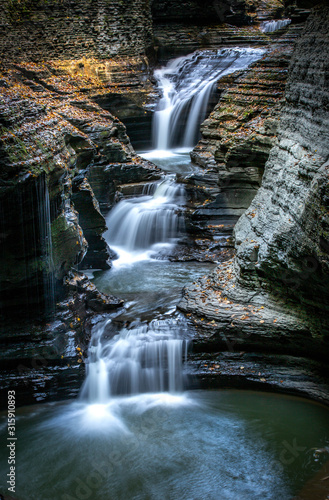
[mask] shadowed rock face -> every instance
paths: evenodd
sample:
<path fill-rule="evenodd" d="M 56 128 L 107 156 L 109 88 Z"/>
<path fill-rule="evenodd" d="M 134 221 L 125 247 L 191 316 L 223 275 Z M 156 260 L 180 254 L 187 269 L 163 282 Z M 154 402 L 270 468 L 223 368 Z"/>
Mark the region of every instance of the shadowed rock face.
<path fill-rule="evenodd" d="M 235 228 L 235 240 L 236 256 L 232 263 L 218 268 L 215 274 L 188 288 L 181 305 L 184 310 L 193 310 L 211 320 L 204 329 L 207 339 L 214 344 L 223 343 L 223 335 L 238 342 L 239 347 L 245 346 L 265 350 L 269 347 L 279 351 L 300 352 L 326 357 L 328 350 L 329 325 L 328 320 L 329 289 L 328 198 L 329 169 L 328 128 L 328 41 L 329 7 L 322 6 L 314 10 L 295 48 L 290 66 L 286 95 L 286 104 L 281 114 L 277 145 L 271 151 L 266 167 L 261 187 L 245 214 L 240 218 Z"/>
<path fill-rule="evenodd" d="M 109 58 L 116 56 L 134 56 L 144 54 L 152 46 L 152 19 L 148 1 L 142 0 L 110 0 L 99 0 L 95 1 L 85 0 L 2 0 L 2 5 L 0 44 L 2 56 L 22 60 L 29 54 L 30 60 L 61 59 L 79 59 L 84 56 L 89 57 Z"/>
<path fill-rule="evenodd" d="M 163 21 L 170 22 L 176 21 L 187 22 L 193 21 L 199 23 L 211 24 L 215 22 L 221 23 L 228 22 L 239 25 L 248 24 L 255 15 L 258 4 L 258 0 L 252 0 L 248 2 L 244 0 L 185 0 L 181 1 L 173 0 L 154 0 L 152 4 L 152 16 L 155 22 Z"/>
<path fill-rule="evenodd" d="M 284 6 L 281 0 L 209 0 L 205 1 L 195 0 L 153 0 L 152 7 L 153 29 L 156 53 L 161 62 L 180 55 L 189 53 L 201 48 L 211 48 L 221 46 L 230 46 L 248 44 L 267 44 L 267 39 L 258 28 L 260 22 L 265 20 L 282 17 L 284 13 Z"/>
<path fill-rule="evenodd" d="M 4 68 L 0 75 L 1 94 L 0 113 L 0 131 L 1 157 L 0 194 L 1 208 L 0 231 L 1 236 L 0 303 L 2 315 L 11 312 L 42 311 L 50 299 L 54 302 L 64 277 L 72 267 L 83 262 L 82 266 L 107 267 L 108 248 L 101 236 L 106 226 L 90 183 L 99 188 L 91 172 L 95 168 L 99 175 L 106 170 L 106 175 L 102 177 L 102 189 L 107 193 L 107 204 L 113 203 L 115 188 L 114 178 L 128 184 L 130 176 L 135 182 L 158 176 L 156 169 L 136 156 L 128 138 L 123 124 L 115 117 L 92 102 L 76 87 L 73 93 L 66 75 L 56 76 L 43 64 L 22 63 L 14 68 Z M 87 176 L 92 178 L 88 184 Z"/>
<path fill-rule="evenodd" d="M 286 92 L 286 105 L 281 114 L 278 145 L 272 149 L 266 168 L 261 188 L 247 211 L 239 221 L 235 229 L 238 268 L 241 281 L 248 283 L 254 280 L 266 279 L 275 286 L 287 287 L 287 294 L 300 298 L 316 307 L 325 307 L 329 298 L 329 290 L 327 281 L 329 244 L 328 224 L 329 136 L 328 129 L 329 117 L 327 108 L 329 84 L 327 76 L 329 67 L 326 53 L 329 48 L 327 33 L 329 22 L 329 8 L 322 7 L 316 10 L 308 22 L 302 37 L 298 42 L 292 58 Z"/>

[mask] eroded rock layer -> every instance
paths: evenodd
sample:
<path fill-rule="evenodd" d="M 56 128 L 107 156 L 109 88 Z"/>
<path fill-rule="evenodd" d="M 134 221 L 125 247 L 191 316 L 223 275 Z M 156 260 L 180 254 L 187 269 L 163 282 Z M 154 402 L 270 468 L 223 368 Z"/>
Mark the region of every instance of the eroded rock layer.
<path fill-rule="evenodd" d="M 107 246 L 101 235 L 107 227 L 92 188 L 107 191 L 106 208 L 110 207 L 114 199 L 116 184 L 130 182 L 130 177 L 135 182 L 159 177 L 156 169 L 136 156 L 128 138 L 124 126 L 118 119 L 88 99 L 81 89 L 68 83 L 66 75 L 55 76 L 51 65 L 22 63 L 14 68 L 4 69 L 0 77 L 2 99 L 0 107 L 1 147 L 1 188 L 0 193 L 2 210 L 1 227 L 1 304 L 3 313 L 7 313 L 10 309 L 24 306 L 36 308 L 49 296 L 54 300 L 56 287 L 68 271 L 86 257 L 85 265 L 104 267 L 109 256 Z M 101 188 L 97 184 L 93 170 L 97 170 L 98 175 L 104 171 Z"/>
<path fill-rule="evenodd" d="M 201 126 L 201 139 L 191 153 L 192 161 L 200 167 L 200 171 L 183 180 L 190 196 L 190 207 L 187 226 L 190 233 L 197 235 L 211 251 L 216 247 L 220 249 L 233 247 L 231 236 L 235 224 L 251 202 L 260 187 L 265 165 L 272 147 L 276 143 L 280 111 L 284 101 L 284 94 L 289 62 L 293 45 L 292 41 L 301 29 L 294 27 L 283 30 L 268 49 L 264 51 L 264 56 L 246 71 L 234 73 L 221 79 L 217 85 L 220 96 L 219 102 Z M 291 40 L 287 44 L 287 34 Z"/>
<path fill-rule="evenodd" d="M 186 289 L 181 308 L 187 311 L 197 313 L 197 322 L 205 325 L 199 341 L 223 347 L 223 336 L 232 339 L 240 348 L 273 349 L 284 352 L 305 353 L 323 358 L 327 357 L 329 328 L 328 317 L 329 292 L 328 283 L 329 248 L 328 239 L 328 119 L 328 41 L 329 7 L 321 6 L 315 9 L 295 47 L 290 67 L 285 97 L 285 106 L 281 114 L 278 135 L 278 144 L 273 147 L 266 165 L 261 187 L 245 214 L 240 218 L 235 228 L 235 240 L 236 256 L 231 264 L 219 267 L 213 275 Z"/>
<path fill-rule="evenodd" d="M 152 45 L 152 19 L 148 1 L 142 0 L 132 1 L 110 0 L 3 0 L 2 5 L 0 44 L 2 56 L 17 60 L 26 60 L 28 54 L 29 60 L 55 59 L 79 59 L 83 56 L 89 57 L 108 58 L 116 56 L 138 56 L 145 53 Z"/>

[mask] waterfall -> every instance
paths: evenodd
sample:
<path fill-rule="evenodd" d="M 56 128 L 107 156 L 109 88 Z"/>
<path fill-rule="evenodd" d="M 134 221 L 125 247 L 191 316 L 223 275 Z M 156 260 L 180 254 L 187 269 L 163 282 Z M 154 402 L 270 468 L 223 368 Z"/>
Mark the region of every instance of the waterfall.
<path fill-rule="evenodd" d="M 91 403 L 107 403 L 113 396 L 163 392 L 175 393 L 184 390 L 183 360 L 188 344 L 174 316 L 148 322 L 134 315 L 132 324 L 130 318 L 124 327 L 118 328 L 118 321 L 112 316 L 94 328 L 88 354 L 87 376 L 81 391 L 81 397 Z M 157 149 L 166 150 L 174 144 L 191 147 L 196 140 L 200 123 L 205 116 L 210 95 L 219 78 L 234 71 L 243 69 L 261 57 L 265 51 L 261 49 L 223 49 L 223 50 L 199 52 L 171 61 L 167 67 L 156 71 L 156 76 L 163 93 L 154 122 Z M 131 266 L 141 260 L 149 260 L 152 266 L 152 256 L 161 254 L 176 243 L 177 239 L 183 231 L 181 208 L 185 200 L 184 188 L 175 182 L 175 175 L 166 175 L 160 182 L 145 186 L 145 190 L 141 196 L 121 200 L 110 212 L 106 222 L 109 229 L 105 235 L 106 241 L 119 257 L 113 263 L 112 273 L 124 272 L 126 266 Z M 126 322 L 127 313 L 119 312 L 124 317 Z"/>
<path fill-rule="evenodd" d="M 282 19 L 280 20 L 276 20 L 266 21 L 262 23 L 260 27 L 262 32 L 267 33 L 273 32 L 283 28 L 291 23 L 291 19 Z"/>
<path fill-rule="evenodd" d="M 48 186 L 45 176 L 41 176 L 40 180 L 37 181 L 36 188 L 37 203 L 38 207 L 39 227 L 40 247 L 41 247 L 43 267 L 43 283 L 45 306 L 46 313 L 54 310 L 55 306 L 55 290 L 54 275 L 53 273 L 54 269 L 52 243 L 50 208 L 50 202 Z"/>
<path fill-rule="evenodd" d="M 176 392 L 184 390 L 183 364 L 183 350 L 186 356 L 187 342 L 180 337 L 180 330 L 174 319 L 154 320 L 149 323 L 135 320 L 129 327 L 123 327 L 117 331 L 110 318 L 94 329 L 90 345 L 87 368 L 87 376 L 81 391 L 81 397 L 91 403 L 105 403 L 113 396 L 125 394 L 137 394 L 149 392 Z M 184 188 L 175 182 L 175 175 L 167 175 L 162 181 L 146 186 L 143 196 L 120 201 L 112 210 L 107 219 L 108 231 L 106 236 L 109 244 L 120 257 L 114 261 L 114 266 L 129 265 L 141 259 L 148 258 L 149 252 L 175 242 L 182 228 L 181 217 L 177 212 L 184 201 Z"/>
<path fill-rule="evenodd" d="M 159 69 L 154 72 L 162 96 L 158 104 L 158 109 L 154 112 L 153 129 L 153 143 L 156 150 L 167 150 L 175 146 L 193 147 L 198 139 L 200 125 L 206 116 L 209 100 L 220 78 L 235 71 L 245 69 L 252 63 L 258 60 L 265 53 L 265 49 L 239 48 L 199 51 L 187 56 L 170 61 L 166 67 Z"/>
<path fill-rule="evenodd" d="M 147 255 L 157 247 L 169 247 L 176 242 L 177 238 L 183 231 L 183 220 L 178 208 L 184 203 L 184 190 L 182 186 L 175 183 L 174 176 L 168 176 L 155 186 L 153 184 L 154 193 L 126 200 L 120 201 L 111 211 L 107 219 L 107 225 L 109 229 L 105 236 L 109 244 L 120 257 L 119 262 L 114 261 L 115 266 L 123 262 L 129 263 L 142 258 L 147 258 Z"/>
<path fill-rule="evenodd" d="M 109 319 L 97 327 L 93 335 L 89 351 L 89 357 L 87 367 L 87 376 L 81 391 L 81 398 L 86 399 L 91 403 L 105 403 L 112 397 L 118 395 L 129 395 L 150 392 L 154 393 L 168 391 L 172 393 L 182 391 L 184 387 L 183 358 L 186 354 L 188 342 L 175 335 L 175 321 L 154 320 L 149 324 L 137 323 L 129 328 L 123 327 L 110 341 L 106 340 L 113 320 Z"/>

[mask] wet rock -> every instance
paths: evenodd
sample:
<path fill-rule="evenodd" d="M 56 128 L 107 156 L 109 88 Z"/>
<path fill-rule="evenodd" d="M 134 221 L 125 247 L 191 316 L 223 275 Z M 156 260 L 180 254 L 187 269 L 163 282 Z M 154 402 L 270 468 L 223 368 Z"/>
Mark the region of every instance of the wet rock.
<path fill-rule="evenodd" d="M 57 279 L 60 280 L 67 274 L 74 264 L 78 264 L 83 258 L 87 250 L 88 244 L 83 235 L 82 230 L 78 223 L 78 214 L 71 206 L 69 209 L 65 209 L 51 224 L 52 252 L 52 257 L 54 268 L 54 274 Z"/>
<path fill-rule="evenodd" d="M 115 309 L 123 305 L 124 301 L 113 296 L 106 295 L 98 291 L 95 285 L 91 283 L 87 277 L 83 273 L 77 274 L 77 273 L 70 277 L 66 280 L 65 285 L 70 293 L 78 294 L 83 294 L 86 308 L 96 312 L 103 312 Z"/>
<path fill-rule="evenodd" d="M 241 388 L 254 390 L 278 392 L 296 395 L 314 400 L 327 405 L 329 404 L 329 398 L 328 369 L 326 365 L 306 358 L 284 355 L 260 354 L 241 352 L 197 352 L 190 354 L 186 370 L 194 387 L 208 388 Z"/>
<path fill-rule="evenodd" d="M 316 9 L 308 20 L 303 34 L 296 45 L 289 70 L 285 106 L 281 114 L 277 145 L 271 150 L 260 189 L 246 212 L 239 220 L 234 230 L 236 254 L 233 262 L 222 265 L 211 275 L 200 280 L 185 290 L 180 308 L 194 315 L 201 334 L 195 340 L 197 344 L 225 349 L 229 344 L 238 349 L 276 352 L 307 356 L 325 360 L 329 351 L 328 298 L 329 247 L 327 243 L 327 198 L 328 170 L 327 110 L 324 105 L 328 94 L 328 82 L 325 76 L 327 36 L 329 13 L 328 7 L 323 6 Z"/>
<path fill-rule="evenodd" d="M 87 178 L 99 203 L 102 213 L 107 213 L 112 206 L 116 198 L 116 194 L 121 185 L 134 184 L 137 182 L 143 182 L 161 179 L 161 172 L 154 165 L 135 156 L 132 162 L 115 164 L 104 166 L 95 165 L 88 173 Z"/>
<path fill-rule="evenodd" d="M 79 223 L 82 228 L 83 232 L 88 244 L 88 249 L 81 264 L 85 268 L 106 269 L 110 268 L 109 258 L 110 254 L 108 246 L 102 235 L 107 228 L 104 218 L 100 212 L 99 205 L 89 184 L 85 178 L 79 179 L 73 182 L 73 187 L 72 200 L 76 209 L 79 214 Z"/>

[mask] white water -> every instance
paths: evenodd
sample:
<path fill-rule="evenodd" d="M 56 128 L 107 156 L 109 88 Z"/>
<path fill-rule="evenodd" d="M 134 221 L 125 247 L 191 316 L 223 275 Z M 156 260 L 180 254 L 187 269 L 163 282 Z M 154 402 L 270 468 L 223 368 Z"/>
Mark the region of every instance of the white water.
<path fill-rule="evenodd" d="M 165 392 L 176 393 L 183 390 L 183 351 L 186 351 L 187 343 L 182 337 L 182 332 L 173 318 L 148 322 L 139 319 L 120 327 L 112 316 L 94 330 L 90 346 L 86 379 L 80 395 L 93 404 L 106 403 L 114 396 L 124 394 L 135 394 Z M 196 138 L 200 122 L 204 118 L 210 94 L 218 79 L 223 75 L 245 68 L 263 55 L 264 49 L 226 49 L 226 50 L 198 52 L 171 62 L 167 67 L 156 72 L 156 76 L 163 91 L 163 97 L 160 102 L 160 109 L 155 115 L 156 145 L 162 152 L 158 154 L 162 159 L 173 155 L 168 150 L 179 129 L 183 117 L 187 115 L 179 146 L 192 146 Z M 184 203 L 184 188 L 176 183 L 174 175 L 167 175 L 164 180 L 149 187 L 142 196 L 120 201 L 111 211 L 107 219 L 108 232 L 104 235 L 109 245 L 118 254 L 118 259 L 113 261 L 113 272 L 128 271 L 139 262 L 147 260 L 151 267 L 154 257 L 165 254 L 174 246 L 183 230 L 181 207 Z M 156 280 L 161 287 L 161 275 Z"/>
<path fill-rule="evenodd" d="M 283 28 L 291 23 L 291 19 L 280 19 L 282 20 L 278 20 L 266 21 L 261 24 L 261 31 L 265 33 L 273 32 Z"/>
<path fill-rule="evenodd" d="M 178 334 L 174 320 L 153 321 L 149 322 L 136 321 L 128 327 L 117 328 L 112 324 L 113 318 L 109 318 L 95 329 L 90 346 L 86 379 L 80 395 L 91 403 L 106 403 L 114 396 L 121 394 L 139 394 L 149 392 L 155 393 L 167 391 L 174 393 L 183 390 L 183 375 L 182 364 L 183 350 L 188 345 Z M 123 267 L 129 269 L 140 260 L 151 260 L 152 255 L 174 245 L 182 228 L 181 217 L 177 212 L 184 201 L 184 188 L 174 182 L 174 176 L 167 175 L 164 181 L 153 184 L 146 189 L 147 195 L 121 201 L 113 208 L 107 220 L 109 230 L 106 235 L 107 240 L 112 249 L 117 253 L 119 258 L 113 261 L 114 268 L 119 269 Z"/>
<path fill-rule="evenodd" d="M 126 265 L 138 261 L 148 259 L 157 251 L 169 249 L 174 245 L 183 229 L 183 221 L 178 209 L 184 202 L 184 190 L 182 186 L 175 183 L 174 176 L 167 176 L 162 182 L 153 185 L 154 193 L 126 200 L 120 201 L 112 210 L 107 219 L 107 225 L 109 229 L 105 236 L 111 248 L 118 254 L 119 258 L 113 262 L 114 266 Z"/>
<path fill-rule="evenodd" d="M 243 70 L 263 56 L 265 49 L 239 48 L 232 48 L 228 49 L 199 51 L 189 55 L 170 61 L 166 67 L 156 70 L 154 74 L 162 94 L 158 107 L 154 115 L 153 128 L 153 143 L 156 150 L 164 151 L 176 146 L 192 148 L 195 144 L 198 137 L 200 125 L 206 116 L 209 99 L 219 79 L 224 76 L 238 70 Z"/>
<path fill-rule="evenodd" d="M 55 296 L 54 269 L 52 243 L 51 226 L 49 191 L 45 176 L 41 176 L 41 179 L 36 182 L 36 193 L 38 206 L 39 222 L 39 232 L 42 255 L 43 271 L 43 279 L 45 307 L 46 312 L 48 313 L 54 310 L 55 306 Z"/>
<path fill-rule="evenodd" d="M 154 320 L 149 324 L 137 322 L 128 328 L 122 328 L 111 340 L 107 340 L 108 332 L 111 328 L 112 319 L 108 319 L 105 323 L 101 324 L 94 332 L 89 352 L 88 374 L 81 392 L 82 399 L 86 399 L 91 403 L 106 403 L 114 396 L 126 394 L 154 393 L 167 391 L 173 393 L 182 391 L 184 387 L 183 380 L 183 353 L 186 357 L 187 342 L 174 334 L 176 325 L 174 321 Z"/>

